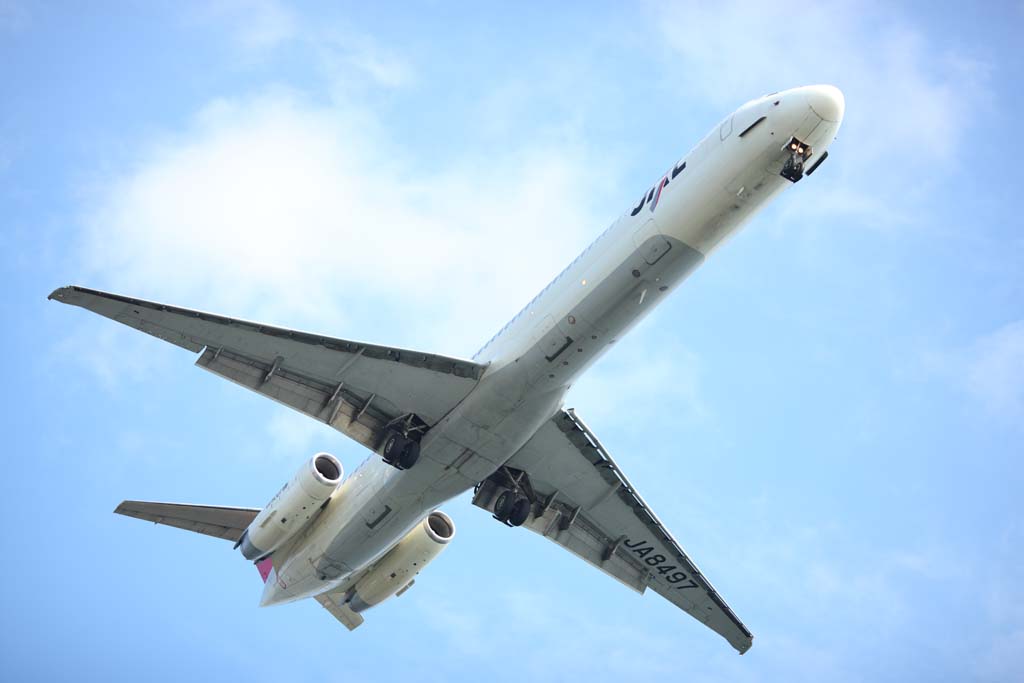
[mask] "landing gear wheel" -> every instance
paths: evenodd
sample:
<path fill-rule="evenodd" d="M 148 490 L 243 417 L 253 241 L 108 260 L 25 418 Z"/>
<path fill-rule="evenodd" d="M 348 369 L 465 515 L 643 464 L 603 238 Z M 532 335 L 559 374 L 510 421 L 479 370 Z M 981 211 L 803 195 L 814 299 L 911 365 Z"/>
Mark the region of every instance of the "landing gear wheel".
<path fill-rule="evenodd" d="M 531 509 L 531 501 L 526 497 L 518 494 L 509 488 L 500 493 L 493 508 L 495 519 L 509 526 L 520 526 L 528 519 Z"/>
<path fill-rule="evenodd" d="M 396 432 L 391 432 L 386 439 L 382 451 L 382 455 L 385 461 L 389 463 L 393 463 L 397 461 L 402 450 L 405 439 L 402 435 Z"/>
<path fill-rule="evenodd" d="M 494 517 L 499 521 L 503 523 L 507 523 L 516 501 L 515 493 L 511 490 L 505 489 L 498 497 L 494 507 Z"/>
<path fill-rule="evenodd" d="M 420 444 L 398 432 L 391 432 L 386 438 L 381 453 L 385 462 L 401 470 L 408 469 L 415 465 L 419 457 L 420 451 Z"/>
<path fill-rule="evenodd" d="M 400 469 L 411 469 L 416 463 L 420 454 L 420 443 L 408 439 L 398 458 L 398 465 Z"/>
<path fill-rule="evenodd" d="M 529 517 L 531 509 L 531 504 L 528 498 L 524 497 L 519 497 L 513 505 L 507 521 L 511 526 L 516 527 L 521 526 Z"/>

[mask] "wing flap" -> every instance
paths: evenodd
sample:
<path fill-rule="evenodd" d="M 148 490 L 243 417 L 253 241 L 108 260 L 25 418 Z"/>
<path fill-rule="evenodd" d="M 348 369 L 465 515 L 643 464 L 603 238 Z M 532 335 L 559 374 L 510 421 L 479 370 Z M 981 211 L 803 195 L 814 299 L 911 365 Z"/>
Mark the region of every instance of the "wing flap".
<path fill-rule="evenodd" d="M 196 360 L 196 365 L 204 369 L 325 423 L 372 450 L 376 449 L 383 429 L 393 415 L 401 414 L 401 409 L 385 399 L 350 388 L 346 389 L 345 383 L 340 382 L 334 388 L 315 378 L 306 377 L 273 363 L 266 363 L 235 352 L 207 349 Z"/>
<path fill-rule="evenodd" d="M 155 523 L 179 528 L 231 541 L 237 541 L 244 531 L 260 511 L 260 508 L 243 508 L 127 500 L 116 506 L 115 513 Z"/>
<path fill-rule="evenodd" d="M 588 516 L 556 501 L 544 509 L 540 516 L 531 517 L 523 526 L 557 543 L 593 566 L 619 581 L 630 589 L 642 594 L 647 588 L 647 573 L 642 566 L 627 555 L 608 553 L 610 540 L 604 533 L 588 520 Z"/>

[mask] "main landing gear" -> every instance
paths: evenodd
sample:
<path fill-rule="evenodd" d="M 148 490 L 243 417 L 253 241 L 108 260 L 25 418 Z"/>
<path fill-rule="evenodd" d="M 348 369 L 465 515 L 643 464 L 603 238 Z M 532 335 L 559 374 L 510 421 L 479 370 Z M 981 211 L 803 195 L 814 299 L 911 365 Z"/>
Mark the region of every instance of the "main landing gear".
<path fill-rule="evenodd" d="M 384 462 L 400 470 L 406 470 L 412 468 L 416 463 L 420 454 L 420 443 L 397 431 L 390 431 L 385 439 L 382 454 Z"/>
<path fill-rule="evenodd" d="M 494 519 L 509 527 L 519 527 L 529 520 L 539 499 L 526 472 L 504 466 L 493 473 L 486 479 L 478 483 L 474 491 L 473 504 L 491 512 Z"/>
<path fill-rule="evenodd" d="M 529 517 L 531 506 L 530 499 L 510 489 L 506 489 L 499 494 L 494 506 L 494 518 L 510 527 L 517 527 L 522 525 Z"/>

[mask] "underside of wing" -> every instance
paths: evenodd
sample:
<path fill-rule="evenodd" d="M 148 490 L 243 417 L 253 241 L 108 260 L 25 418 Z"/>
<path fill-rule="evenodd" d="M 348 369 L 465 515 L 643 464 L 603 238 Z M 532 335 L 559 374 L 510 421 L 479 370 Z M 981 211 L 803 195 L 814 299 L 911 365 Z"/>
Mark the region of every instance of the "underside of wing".
<path fill-rule="evenodd" d="M 479 381 L 485 367 L 472 361 L 334 338 L 271 326 L 73 286 L 56 289 L 49 297 L 63 303 L 79 306 L 199 354 L 196 365 L 322 421 L 373 450 L 379 447 L 386 428 L 401 421 L 406 432 L 426 431 L 464 398 Z"/>
<path fill-rule="evenodd" d="M 496 494 L 508 486 L 517 488 L 535 503 L 525 527 L 555 542 L 639 592 L 652 589 L 725 638 L 741 654 L 751 647 L 752 635 L 628 481 L 624 474 L 587 426 L 570 410 L 555 415 L 504 467 L 478 488 L 473 503 L 488 510 L 494 506 Z"/>
<path fill-rule="evenodd" d="M 127 500 L 116 507 L 115 513 L 151 522 L 175 527 L 236 542 L 259 512 L 260 508 L 245 508 Z"/>

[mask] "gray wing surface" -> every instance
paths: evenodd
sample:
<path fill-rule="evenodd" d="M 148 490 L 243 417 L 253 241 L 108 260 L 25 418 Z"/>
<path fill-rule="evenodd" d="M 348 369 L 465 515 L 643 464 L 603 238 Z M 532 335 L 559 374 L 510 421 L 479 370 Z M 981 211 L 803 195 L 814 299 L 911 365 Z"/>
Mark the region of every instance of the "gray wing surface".
<path fill-rule="evenodd" d="M 533 515 L 523 526 L 561 545 L 640 593 L 650 588 L 722 636 L 741 654 L 751 647 L 752 635 L 632 486 L 618 466 L 593 434 L 572 410 L 561 412 L 544 425 L 506 465 L 510 473 L 525 472 L 537 503 Z M 473 501 L 480 507 L 488 506 L 486 481 Z"/>
<path fill-rule="evenodd" d="M 48 298 L 87 309 L 198 354 L 196 365 L 321 421 L 372 449 L 376 449 L 387 426 L 403 419 L 411 429 L 428 429 L 460 402 L 478 382 L 485 366 L 467 360 L 328 337 L 176 307 L 74 286 L 56 289 Z"/>
<path fill-rule="evenodd" d="M 260 508 L 243 508 L 125 500 L 116 507 L 115 513 L 151 522 L 175 527 L 236 542 L 259 512 Z"/>

